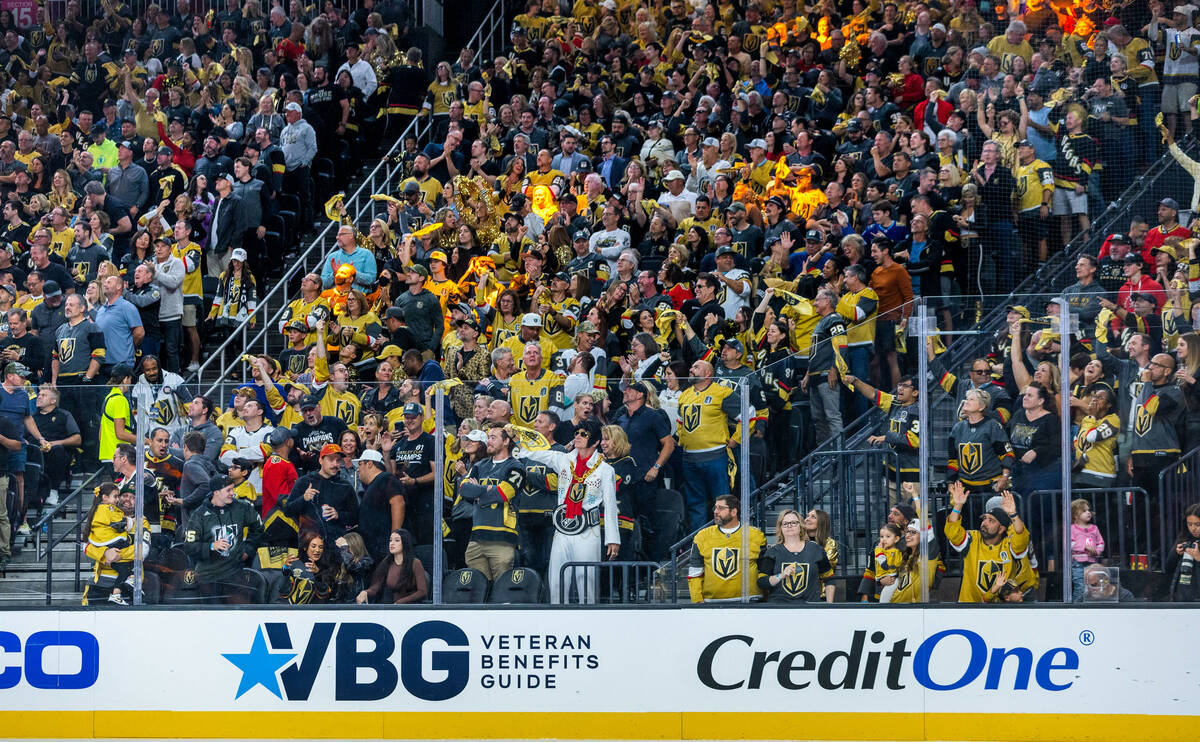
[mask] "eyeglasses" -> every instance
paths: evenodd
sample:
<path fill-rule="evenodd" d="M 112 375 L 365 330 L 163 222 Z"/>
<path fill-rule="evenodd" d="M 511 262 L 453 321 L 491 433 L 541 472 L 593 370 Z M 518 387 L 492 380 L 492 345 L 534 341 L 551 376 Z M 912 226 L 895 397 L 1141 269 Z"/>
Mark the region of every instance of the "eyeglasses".
<path fill-rule="evenodd" d="M 714 512 L 719 511 L 727 511 L 731 509 L 727 506 L 718 504 L 713 507 Z"/>
<path fill-rule="evenodd" d="M 1165 364 L 1153 361 L 1150 361 L 1149 364 L 1150 366 L 1154 366 L 1165 369 L 1169 369 L 1171 367 Z"/>
<path fill-rule="evenodd" d="M 990 369 L 974 369 L 974 368 L 970 370 L 970 373 L 975 374 L 979 374 L 981 375 L 990 373 Z"/>
<path fill-rule="evenodd" d="M 786 521 L 780 524 L 783 527 L 798 527 L 802 524 L 800 521 Z"/>

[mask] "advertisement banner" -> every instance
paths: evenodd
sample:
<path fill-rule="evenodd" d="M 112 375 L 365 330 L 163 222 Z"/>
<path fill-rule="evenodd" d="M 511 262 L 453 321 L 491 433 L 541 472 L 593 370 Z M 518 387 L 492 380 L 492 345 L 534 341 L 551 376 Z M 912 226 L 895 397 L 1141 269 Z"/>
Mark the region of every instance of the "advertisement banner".
<path fill-rule="evenodd" d="M 805 739 L 1112 740 L 1124 729 L 1142 740 L 1182 738 L 1200 717 L 1199 652 L 1188 634 L 1191 614 L 1169 609 L 925 609 L 513 610 L 363 610 L 317 611 L 252 610 L 99 612 L 9 612 L 0 626 L 0 722 L 11 737 L 230 737 L 674 739 L 797 738 L 780 727 L 803 723 Z"/>

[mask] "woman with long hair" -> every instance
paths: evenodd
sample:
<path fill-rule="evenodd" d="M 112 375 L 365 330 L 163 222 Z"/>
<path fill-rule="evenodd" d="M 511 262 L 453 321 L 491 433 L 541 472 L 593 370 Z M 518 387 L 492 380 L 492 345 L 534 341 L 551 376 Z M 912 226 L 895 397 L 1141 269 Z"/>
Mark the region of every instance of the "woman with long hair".
<path fill-rule="evenodd" d="M 487 435 L 476 418 L 468 417 L 460 422 L 456 435 L 447 447 L 446 456 L 445 490 L 452 503 L 449 524 L 453 544 L 447 547 L 450 563 L 457 568 L 465 565 L 465 550 L 468 543 L 473 525 L 474 503 L 459 496 L 459 486 L 463 480 L 468 478 L 475 463 L 487 458 Z"/>
<path fill-rule="evenodd" d="M 896 586 L 889 602 L 893 604 L 909 604 L 921 602 L 921 583 L 923 579 L 932 594 L 945 572 L 945 566 L 940 557 L 939 547 L 937 539 L 928 538 L 927 559 L 922 563 L 920 543 L 921 539 L 919 522 L 913 520 L 905 530 L 901 564 L 896 574 L 881 578 L 881 584 L 887 585 L 884 581 L 895 581 Z"/>
<path fill-rule="evenodd" d="M 391 531 L 387 547 L 387 557 L 380 561 L 373 575 L 370 586 L 358 594 L 356 602 L 360 604 L 371 602 L 377 603 L 408 604 L 422 601 L 429 594 L 424 566 L 414 554 L 414 542 L 409 532 L 402 528 Z"/>
<path fill-rule="evenodd" d="M 218 285 L 208 317 L 218 328 L 230 331 L 248 321 L 253 328 L 258 299 L 256 281 L 246 264 L 246 255 L 244 250 L 237 248 L 226 269 L 218 279 Z"/>
<path fill-rule="evenodd" d="M 522 183 L 526 176 L 526 163 L 523 157 L 514 155 L 510 157 L 496 183 L 496 189 L 499 193 L 501 200 L 506 203 L 510 201 L 512 194 L 520 191 Z"/>
<path fill-rule="evenodd" d="M 766 596 L 768 602 L 785 603 L 814 602 L 822 599 L 821 583 L 833 576 L 833 569 L 823 548 L 817 543 L 809 539 L 804 522 L 797 510 L 787 509 L 778 514 L 776 528 L 776 542 L 769 547 L 761 558 L 757 586 Z"/>
<path fill-rule="evenodd" d="M 638 466 L 631 452 L 631 447 L 624 429 L 617 425 L 604 425 L 601 429 L 601 440 L 600 447 L 606 461 L 614 470 L 619 482 L 636 482 Z M 629 561 L 635 558 L 633 542 L 634 530 L 634 516 L 633 489 L 630 485 L 617 488 L 618 529 L 620 533 L 621 541 L 617 558 L 620 561 Z M 641 455 L 651 455 L 646 452 Z"/>
<path fill-rule="evenodd" d="M 395 369 L 391 361 L 385 360 L 380 362 L 375 372 L 375 383 L 367 386 L 360 399 L 362 411 L 385 415 L 390 411 L 402 404 L 399 389 L 394 385 Z"/>
<path fill-rule="evenodd" d="M 517 293 L 511 289 L 505 289 L 498 294 L 496 299 L 495 310 L 491 319 L 492 331 L 491 346 L 493 350 L 501 346 L 505 341 L 518 333 L 521 315 L 520 310 L 520 301 Z"/>
<path fill-rule="evenodd" d="M 128 282 L 132 283 L 134 269 L 144 262 L 153 259 L 153 237 L 147 230 L 139 230 L 133 238 L 130 252 L 121 258 L 120 273 Z"/>
<path fill-rule="evenodd" d="M 342 334 L 342 346 L 352 344 L 360 350 L 360 359 L 370 358 L 374 356 L 372 341 L 383 333 L 382 322 L 372 309 L 371 305 L 366 296 L 360 291 L 356 289 L 351 291 L 341 313 L 337 318 Z"/>
<path fill-rule="evenodd" d="M 1170 576 L 1170 585 L 1169 592 L 1171 600 L 1175 602 L 1193 602 L 1200 601 L 1200 580 L 1196 578 L 1197 565 L 1200 561 L 1200 504 L 1192 504 L 1184 510 L 1184 525 L 1174 542 L 1174 548 L 1169 549 L 1164 569 L 1165 573 Z"/>
<path fill-rule="evenodd" d="M 282 595 L 283 600 L 294 605 L 300 605 L 330 602 L 341 566 L 326 547 L 323 537 L 315 531 L 304 531 L 300 536 L 299 556 L 287 556 L 283 573 L 288 577 L 287 592 Z"/>
<path fill-rule="evenodd" d="M 51 206 L 64 208 L 69 214 L 74 213 L 79 196 L 72 190 L 72 183 L 69 173 L 63 169 L 58 169 L 52 176 L 50 189 L 47 195 Z"/>
<path fill-rule="evenodd" d="M 814 508 L 808 512 L 804 519 L 804 528 L 809 540 L 814 542 L 823 548 L 831 569 L 836 569 L 839 561 L 839 548 L 836 540 L 832 538 L 831 518 L 825 510 Z M 834 596 L 834 586 L 822 580 L 822 592 L 826 601 L 832 603 Z"/>
<path fill-rule="evenodd" d="M 368 587 L 375 563 L 373 557 L 368 553 L 363 538 L 359 533 L 352 531 L 340 537 L 335 542 L 341 562 L 341 566 L 332 602 L 339 603 L 348 603 L 353 601 L 357 595 Z"/>

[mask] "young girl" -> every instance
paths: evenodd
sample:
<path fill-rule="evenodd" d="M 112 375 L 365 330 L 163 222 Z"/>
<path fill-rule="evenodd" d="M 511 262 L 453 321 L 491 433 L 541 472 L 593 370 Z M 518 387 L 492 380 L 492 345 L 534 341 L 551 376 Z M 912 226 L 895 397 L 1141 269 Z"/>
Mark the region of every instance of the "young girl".
<path fill-rule="evenodd" d="M 1091 522 L 1093 517 L 1089 502 L 1085 499 L 1074 499 L 1071 504 L 1072 525 L 1070 530 L 1072 561 L 1072 594 L 1074 602 L 1081 602 L 1084 591 L 1084 571 L 1089 564 L 1095 563 L 1105 547 L 1104 540 L 1098 527 Z"/>
<path fill-rule="evenodd" d="M 127 517 L 117 504 L 118 496 L 118 487 L 111 483 L 103 483 L 97 490 L 97 497 L 88 516 L 89 529 L 86 535 L 88 543 L 102 553 L 110 548 L 123 551 L 132 545 L 132 539 L 128 533 L 132 525 L 133 519 Z M 122 594 L 122 586 L 132 587 L 132 574 L 135 563 L 131 560 L 115 560 L 107 567 L 116 573 L 116 580 L 108 601 L 121 605 L 130 605 Z M 101 560 L 97 560 L 97 572 L 107 565 Z"/>
<path fill-rule="evenodd" d="M 875 550 L 875 578 L 877 585 L 882 578 L 889 576 L 897 577 L 899 568 L 903 561 L 903 555 L 898 545 L 904 535 L 898 525 L 888 523 L 880 528 L 880 538 Z M 896 581 L 882 587 L 879 594 L 879 603 L 889 603 L 896 588 Z"/>

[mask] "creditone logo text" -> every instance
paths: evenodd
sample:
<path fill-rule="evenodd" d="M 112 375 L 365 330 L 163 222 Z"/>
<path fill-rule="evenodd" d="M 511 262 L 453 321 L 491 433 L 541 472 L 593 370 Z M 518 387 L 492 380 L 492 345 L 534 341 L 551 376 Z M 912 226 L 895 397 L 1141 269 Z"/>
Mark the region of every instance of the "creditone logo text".
<path fill-rule="evenodd" d="M 1062 691 L 1070 688 L 1081 661 L 1077 652 L 1067 647 L 1054 647 L 1040 652 L 1028 647 L 990 647 L 981 635 L 968 629 L 948 629 L 929 636 L 912 652 L 905 637 L 889 642 L 884 631 L 854 630 L 849 648 L 820 654 L 803 649 L 755 649 L 755 638 L 735 633 L 714 639 L 701 651 L 697 665 L 697 677 L 702 684 L 717 691 L 756 690 L 772 683 L 786 690 L 802 690 L 814 685 L 825 690 L 903 690 L 908 677 L 927 690 L 950 691 L 981 684 L 987 690 L 1029 690 L 1031 682 L 1044 691 Z"/>
<path fill-rule="evenodd" d="M 0 631 L 0 690 L 15 688 L 24 676 L 26 683 L 33 688 L 44 690 L 76 690 L 89 688 L 96 683 L 99 671 L 99 643 L 96 637 L 90 633 L 81 631 L 42 631 L 31 634 L 22 646 L 21 638 L 12 632 Z M 81 660 L 77 671 L 60 674 L 58 658 L 70 655 L 75 651 L 79 652 Z M 46 659 L 47 649 L 54 649 L 55 662 L 51 662 Z M 72 662 L 62 663 L 73 668 Z"/>
<path fill-rule="evenodd" d="M 410 627 L 398 639 L 387 626 L 369 622 L 315 623 L 306 645 L 296 652 L 286 623 L 266 623 L 257 629 L 249 652 L 242 654 L 227 653 L 222 656 L 241 670 L 242 676 L 235 697 L 239 698 L 257 685 L 261 685 L 277 697 L 291 701 L 308 701 L 327 654 L 333 653 L 335 699 L 339 701 L 372 701 L 390 697 L 401 684 L 412 697 L 427 701 L 442 701 L 455 697 L 466 687 L 469 677 L 468 637 L 459 627 L 443 621 L 426 621 Z"/>

